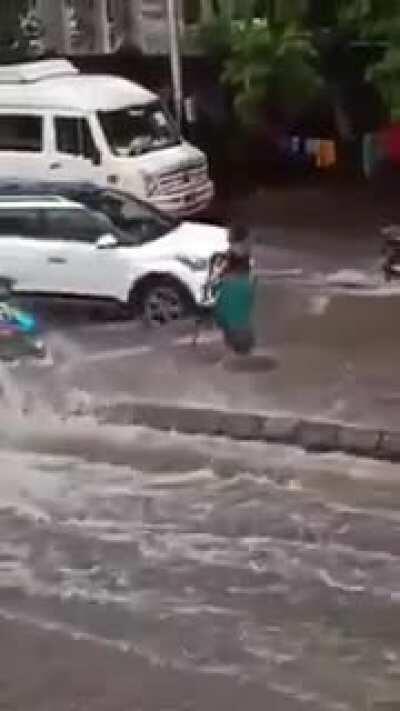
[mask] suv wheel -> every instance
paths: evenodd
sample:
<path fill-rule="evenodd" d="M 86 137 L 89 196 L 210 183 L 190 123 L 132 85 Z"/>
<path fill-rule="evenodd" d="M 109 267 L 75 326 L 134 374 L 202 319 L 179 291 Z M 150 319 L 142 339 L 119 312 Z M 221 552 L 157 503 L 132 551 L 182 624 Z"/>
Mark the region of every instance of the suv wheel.
<path fill-rule="evenodd" d="M 184 317 L 188 310 L 188 300 L 184 291 L 179 284 L 169 279 L 158 279 L 146 284 L 140 297 L 140 309 L 143 320 L 148 325 L 154 327 L 159 327 L 179 320 Z"/>

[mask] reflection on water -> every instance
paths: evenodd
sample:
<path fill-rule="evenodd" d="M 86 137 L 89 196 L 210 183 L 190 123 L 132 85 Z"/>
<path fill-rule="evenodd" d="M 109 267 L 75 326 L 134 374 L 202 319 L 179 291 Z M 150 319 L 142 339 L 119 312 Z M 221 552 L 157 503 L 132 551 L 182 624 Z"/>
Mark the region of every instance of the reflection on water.
<path fill-rule="evenodd" d="M 367 701 L 400 695 L 400 629 L 398 624 L 400 597 L 400 528 L 398 467 L 334 456 L 308 456 L 293 449 L 155 433 L 141 428 L 98 427 L 88 419 L 63 421 L 43 409 L 32 416 L 3 414 L 0 424 L 0 619 L 21 621 L 31 626 L 139 656 L 154 667 L 222 679 L 231 685 L 249 684 L 265 691 L 251 705 L 260 709 L 273 698 L 272 708 L 342 710 L 367 708 Z"/>

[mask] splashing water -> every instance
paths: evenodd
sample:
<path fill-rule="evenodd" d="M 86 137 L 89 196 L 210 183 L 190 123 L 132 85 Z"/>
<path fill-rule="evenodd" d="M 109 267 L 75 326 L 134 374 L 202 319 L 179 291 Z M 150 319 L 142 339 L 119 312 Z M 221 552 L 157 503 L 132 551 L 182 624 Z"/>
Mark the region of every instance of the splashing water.
<path fill-rule="evenodd" d="M 6 365 L 0 362 L 0 387 L 1 395 L 0 418 L 0 423 L 5 418 L 22 416 L 28 410 L 32 407 L 32 402 L 33 394 L 23 386 L 21 384 L 11 369 Z"/>
<path fill-rule="evenodd" d="M 80 347 L 62 334 L 53 332 L 48 338 L 48 358 L 44 360 L 24 360 L 7 363 L 0 362 L 0 429 L 5 425 L 17 427 L 22 417 L 32 417 L 37 418 L 41 415 L 43 428 L 49 417 L 64 417 L 71 413 L 82 413 L 88 410 L 92 401 L 91 397 L 81 389 L 69 387 L 67 381 L 65 373 L 69 367 L 73 367 L 84 358 L 84 352 Z"/>
<path fill-rule="evenodd" d="M 335 456 L 308 455 L 295 449 L 155 432 L 137 427 L 101 426 L 89 417 L 67 416 L 73 411 L 86 412 L 93 403 L 86 392 L 68 387 L 65 371 L 55 368 L 48 378 L 28 369 L 0 366 L 0 634 L 5 628 L 20 641 L 13 647 L 7 637 L 8 653 L 0 666 L 0 707 L 25 708 L 18 694 L 30 693 L 29 680 L 34 677 L 45 691 L 47 705 L 67 709 L 83 707 L 67 686 L 61 689 L 51 681 L 60 677 L 60 658 L 67 678 L 80 677 L 86 694 L 93 655 L 81 646 L 88 643 L 97 660 L 93 699 L 83 703 L 89 711 L 99 708 L 103 671 L 113 668 L 107 682 L 114 698 L 105 708 L 112 708 L 124 682 L 131 689 L 120 708 L 162 709 L 211 708 L 232 709 L 232 696 L 253 711 L 269 708 L 281 711 L 359 711 L 372 698 L 395 695 L 400 663 L 400 634 L 396 626 L 400 572 L 398 537 L 400 488 L 396 466 Z M 133 675 L 143 683 L 144 696 L 139 705 L 132 700 Z M 57 642 L 49 663 L 37 668 L 49 638 Z M 163 698 L 155 703 L 153 693 L 160 687 L 163 668 L 168 676 Z M 66 362 L 79 357 L 79 351 L 65 343 Z M 124 678 L 121 672 L 121 655 L 127 655 L 129 670 Z M 11 658 L 6 685 L 1 675 L 7 657 Z M 68 660 L 68 640 L 74 640 L 72 659 Z M 17 695 L 14 707 L 9 698 L 11 685 Z M 190 682 L 187 692 L 182 691 L 186 678 Z M 32 711 L 43 708 L 33 700 Z M 23 662 L 23 649 L 31 652 Z M 38 634 L 37 650 L 32 640 Z"/>

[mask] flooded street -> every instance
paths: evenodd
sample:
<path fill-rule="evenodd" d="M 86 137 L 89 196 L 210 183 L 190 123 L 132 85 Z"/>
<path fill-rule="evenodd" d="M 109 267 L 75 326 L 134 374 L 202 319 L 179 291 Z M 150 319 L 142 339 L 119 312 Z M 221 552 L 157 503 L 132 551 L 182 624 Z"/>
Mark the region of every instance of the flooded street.
<path fill-rule="evenodd" d="M 292 448 L 155 432 L 141 427 L 100 425 L 88 417 L 61 417 L 54 412 L 91 411 L 85 405 L 127 397 L 184 404 L 195 402 L 230 409 L 286 411 L 397 429 L 399 396 L 397 368 L 400 340 L 394 326 L 398 309 L 397 294 L 350 294 L 336 283 L 350 263 L 328 263 L 335 280 L 320 286 L 317 265 L 312 262 L 314 286 L 305 274 L 296 282 L 261 282 L 256 323 L 260 352 L 274 367 L 238 372 L 220 367 L 221 343 L 207 340 L 195 351 L 191 346 L 191 324 L 164 333 L 150 332 L 138 323 L 72 323 L 59 329 L 55 320 L 47 337 L 56 365 L 49 372 L 28 368 L 1 371 L 0 444 L 0 711 L 15 711 L 225 711 L 377 711 L 400 699 L 400 466 L 335 455 L 311 455 Z M 302 263 L 278 252 L 260 266 L 297 269 Z"/>
<path fill-rule="evenodd" d="M 158 433 L 139 428 L 99 427 L 89 419 L 64 421 L 41 411 L 31 418 L 2 416 L 0 425 L 0 641 L 3 650 L 0 668 L 0 708 L 40 710 L 196 710 L 214 708 L 290 711 L 299 709 L 333 711 L 368 709 L 377 701 L 400 699 L 400 483 L 398 466 L 340 457 L 310 455 L 288 448 Z"/>

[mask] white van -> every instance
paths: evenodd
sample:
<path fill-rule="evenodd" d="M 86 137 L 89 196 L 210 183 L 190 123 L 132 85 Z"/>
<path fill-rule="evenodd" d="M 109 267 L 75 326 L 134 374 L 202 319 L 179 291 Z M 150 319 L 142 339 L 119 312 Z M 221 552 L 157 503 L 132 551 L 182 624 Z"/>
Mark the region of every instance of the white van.
<path fill-rule="evenodd" d="M 157 96 L 138 84 L 114 76 L 81 74 L 68 60 L 57 59 L 0 67 L 0 176 L 15 177 L 20 179 L 87 180 L 102 185 L 112 186 L 149 201 L 161 210 L 178 217 L 193 215 L 206 209 L 213 197 L 214 187 L 209 178 L 207 159 L 203 153 L 182 139 L 173 121 Z"/>

